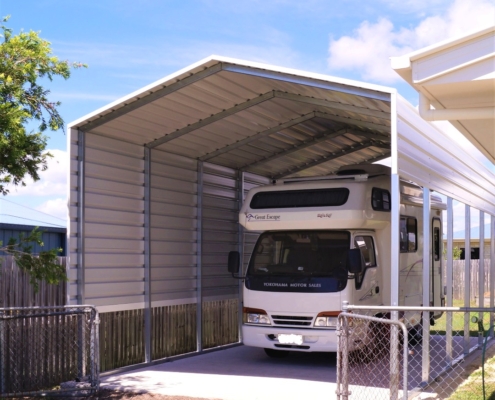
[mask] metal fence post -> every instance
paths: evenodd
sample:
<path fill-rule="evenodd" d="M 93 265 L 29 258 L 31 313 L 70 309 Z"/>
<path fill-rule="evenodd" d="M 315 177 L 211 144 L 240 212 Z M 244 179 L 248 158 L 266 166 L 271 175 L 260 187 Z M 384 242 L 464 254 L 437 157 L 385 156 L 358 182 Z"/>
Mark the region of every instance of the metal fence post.
<path fill-rule="evenodd" d="M 485 253 L 484 250 L 484 243 L 485 233 L 484 226 L 485 220 L 483 211 L 479 211 L 479 266 L 478 275 L 479 285 L 478 290 L 479 294 L 478 305 L 480 308 L 484 307 L 484 286 L 485 282 L 484 269 L 484 258 Z M 484 333 L 479 330 L 478 333 L 478 345 L 481 349 L 483 345 Z M 483 312 L 479 312 L 479 321 L 483 321 Z"/>
<path fill-rule="evenodd" d="M 471 262 L 471 242 L 470 244 L 471 234 L 470 230 L 471 228 L 471 219 L 470 206 L 465 204 L 465 249 L 464 253 L 465 257 L 465 283 L 464 304 L 465 308 L 470 306 L 471 291 L 470 289 L 471 281 L 471 270 L 470 266 Z M 467 355 L 469 354 L 470 346 L 470 331 L 469 333 L 470 316 L 468 312 L 464 312 L 464 339 L 463 343 L 464 349 L 464 354 Z"/>
<path fill-rule="evenodd" d="M 431 262 L 430 219 L 430 211 L 431 206 L 430 201 L 430 191 L 426 186 L 423 190 L 423 297 L 422 302 L 424 307 L 430 306 L 430 280 Z M 430 367 L 430 312 L 423 312 L 423 316 L 422 320 L 423 326 L 423 337 L 422 360 L 422 383 L 426 385 L 429 381 Z"/>
<path fill-rule="evenodd" d="M 4 312 L 0 311 L 0 394 L 5 392 L 5 364 L 6 360 L 4 359 L 5 357 L 5 352 L 4 347 L 7 347 L 7 342 L 6 344 L 5 338 L 3 317 L 3 313 Z"/>
<path fill-rule="evenodd" d="M 197 259 L 197 314 L 196 325 L 197 333 L 197 351 L 200 352 L 203 350 L 203 307 L 202 284 L 202 228 L 203 216 L 202 212 L 203 206 L 203 181 L 204 169 L 202 161 L 198 161 L 197 168 Z"/>
<path fill-rule="evenodd" d="M 447 200 L 447 260 L 446 282 L 447 292 L 446 294 L 447 300 L 446 304 L 448 308 L 453 306 L 453 223 L 454 219 L 453 214 L 453 199 L 449 197 Z M 449 367 L 452 363 L 452 343 L 453 339 L 452 334 L 452 325 L 453 321 L 451 311 L 446 316 L 446 362 Z"/>

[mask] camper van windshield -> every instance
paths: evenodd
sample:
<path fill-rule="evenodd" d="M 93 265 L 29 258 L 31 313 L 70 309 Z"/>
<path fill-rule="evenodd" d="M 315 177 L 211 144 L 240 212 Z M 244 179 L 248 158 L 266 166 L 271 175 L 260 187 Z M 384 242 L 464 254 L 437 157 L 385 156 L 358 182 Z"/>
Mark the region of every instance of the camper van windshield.
<path fill-rule="evenodd" d="M 291 231 L 279 232 L 266 232 L 261 235 L 256 245 L 250 262 L 246 279 L 246 286 L 254 290 L 299 291 L 333 292 L 342 290 L 346 286 L 347 280 L 346 260 L 348 251 L 350 247 L 350 233 L 343 231 Z"/>

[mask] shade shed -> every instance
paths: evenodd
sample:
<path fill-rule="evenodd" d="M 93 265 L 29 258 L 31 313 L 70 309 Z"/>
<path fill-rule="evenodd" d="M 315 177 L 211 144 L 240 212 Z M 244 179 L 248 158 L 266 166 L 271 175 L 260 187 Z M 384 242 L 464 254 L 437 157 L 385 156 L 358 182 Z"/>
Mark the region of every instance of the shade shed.
<path fill-rule="evenodd" d="M 167 355 L 154 347 L 159 334 L 159 308 L 184 306 L 195 317 L 195 350 L 210 346 L 208 337 L 210 333 L 208 304 L 218 304 L 217 322 L 239 308 L 239 283 L 227 273 L 226 261 L 229 250 L 240 250 L 246 261 L 257 234 L 243 232 L 238 225 L 238 211 L 247 189 L 281 178 L 329 175 L 342 166 L 391 158 L 393 188 L 398 189 L 399 176 L 463 202 L 491 214 L 495 214 L 495 177 L 475 156 L 460 148 L 444 133 L 420 117 L 414 108 L 398 95 L 394 89 L 322 75 L 216 56 L 212 56 L 118 100 L 70 124 L 70 302 L 95 304 L 102 312 L 117 312 L 123 310 L 144 310 L 146 361 Z M 391 252 L 398 252 L 398 231 L 392 229 Z M 398 271 L 390 277 L 390 286 L 398 283 Z M 398 211 L 398 192 L 391 196 Z"/>

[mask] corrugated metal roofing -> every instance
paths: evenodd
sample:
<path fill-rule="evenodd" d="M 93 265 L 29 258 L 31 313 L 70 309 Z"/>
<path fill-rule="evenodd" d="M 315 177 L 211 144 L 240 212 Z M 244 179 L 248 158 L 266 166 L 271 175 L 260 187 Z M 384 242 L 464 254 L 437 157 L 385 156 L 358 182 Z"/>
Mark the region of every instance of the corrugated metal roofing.
<path fill-rule="evenodd" d="M 200 160 L 273 178 L 330 174 L 343 165 L 376 161 L 390 156 L 391 127 L 390 96 L 392 89 L 320 75 L 218 57 L 211 57 L 144 88 L 71 124 L 74 128 Z"/>

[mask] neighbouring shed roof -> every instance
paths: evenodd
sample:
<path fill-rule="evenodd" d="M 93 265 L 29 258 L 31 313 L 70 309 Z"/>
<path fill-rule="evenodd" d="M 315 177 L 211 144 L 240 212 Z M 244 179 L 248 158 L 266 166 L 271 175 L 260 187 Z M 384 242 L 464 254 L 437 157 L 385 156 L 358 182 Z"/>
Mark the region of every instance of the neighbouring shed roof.
<path fill-rule="evenodd" d="M 376 161 L 390 156 L 391 127 L 390 96 L 394 89 L 305 72 L 220 57 L 212 56 L 112 103 L 72 123 L 70 127 L 127 141 L 201 160 L 274 178 L 292 176 L 325 175 L 333 172 L 343 165 Z"/>
<path fill-rule="evenodd" d="M 458 116 L 451 118 L 437 118 L 448 120 L 489 159 L 495 163 L 495 25 L 466 35 L 436 44 L 400 57 L 392 57 L 392 67 L 406 81 L 429 100 L 436 110 L 450 110 Z M 477 110 L 485 109 L 485 117 L 481 117 Z M 466 113 L 461 114 L 465 109 Z"/>

